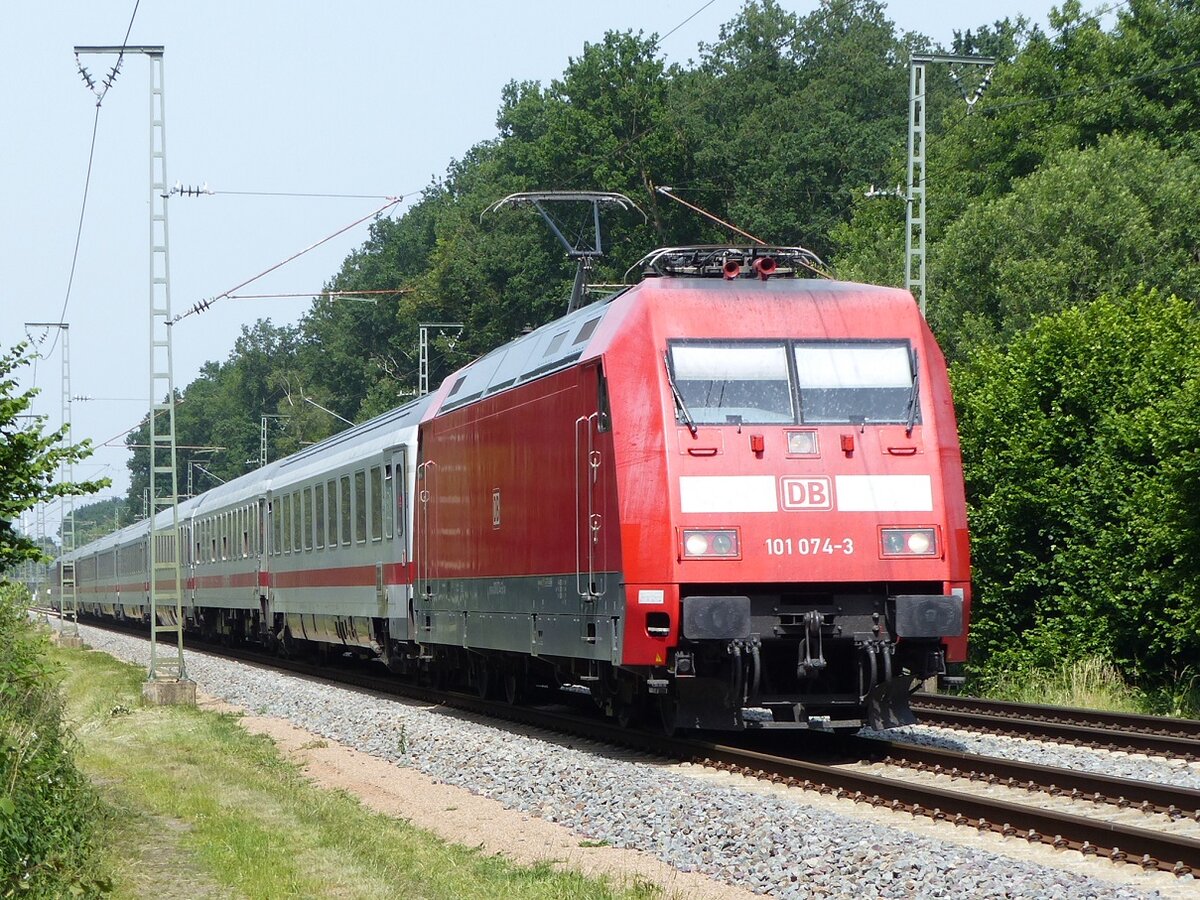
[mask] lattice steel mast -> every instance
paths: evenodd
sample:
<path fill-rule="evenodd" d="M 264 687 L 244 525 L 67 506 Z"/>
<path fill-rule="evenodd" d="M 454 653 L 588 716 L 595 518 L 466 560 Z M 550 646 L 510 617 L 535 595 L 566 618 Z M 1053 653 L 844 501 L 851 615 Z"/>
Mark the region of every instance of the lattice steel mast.
<path fill-rule="evenodd" d="M 996 60 L 990 57 L 935 54 L 913 55 L 910 61 L 910 89 L 908 143 L 908 171 L 905 260 L 905 284 L 919 304 L 923 317 L 926 310 L 926 119 L 925 115 L 926 65 L 932 63 L 944 63 L 952 65 L 994 66 Z M 972 98 L 964 96 L 970 109 L 977 102 L 990 79 L 990 69 Z"/>
<path fill-rule="evenodd" d="M 63 638 L 77 639 L 79 635 L 75 560 L 71 556 L 76 549 L 74 521 L 74 498 L 68 494 L 60 498 L 60 530 L 61 534 L 59 599 L 60 603 L 60 633 Z M 26 328 L 60 329 L 62 344 L 61 375 L 61 410 L 64 446 L 70 447 L 72 443 L 72 398 L 70 378 L 69 324 L 64 322 L 26 322 Z M 73 483 L 73 462 L 69 455 L 61 463 L 59 476 L 62 484 Z"/>
<path fill-rule="evenodd" d="M 150 114 L 149 329 L 150 372 L 149 449 L 149 528 L 148 553 L 151 655 L 147 682 L 187 681 L 183 650 L 183 626 L 180 524 L 178 506 L 177 453 L 169 275 L 169 236 L 167 202 L 170 193 L 166 167 L 165 109 L 163 58 L 164 49 L 161 45 L 75 47 L 76 54 L 143 54 L 151 63 Z M 163 653 L 159 645 L 159 636 L 173 636 L 173 650 Z"/>

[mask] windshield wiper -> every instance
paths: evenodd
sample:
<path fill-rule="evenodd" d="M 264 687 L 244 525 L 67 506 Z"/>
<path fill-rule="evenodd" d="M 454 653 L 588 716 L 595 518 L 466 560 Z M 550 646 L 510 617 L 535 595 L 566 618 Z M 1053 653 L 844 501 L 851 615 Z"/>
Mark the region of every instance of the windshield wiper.
<path fill-rule="evenodd" d="M 663 357 L 669 385 L 678 410 L 682 415 L 685 422 L 692 436 L 696 437 L 698 431 L 692 416 L 678 389 L 671 372 L 668 353 L 664 352 Z"/>
<path fill-rule="evenodd" d="M 912 381 L 908 401 L 908 415 L 906 425 L 906 436 L 911 436 L 915 423 L 918 405 L 919 385 L 919 376 L 918 353 L 914 348 L 912 356 Z"/>

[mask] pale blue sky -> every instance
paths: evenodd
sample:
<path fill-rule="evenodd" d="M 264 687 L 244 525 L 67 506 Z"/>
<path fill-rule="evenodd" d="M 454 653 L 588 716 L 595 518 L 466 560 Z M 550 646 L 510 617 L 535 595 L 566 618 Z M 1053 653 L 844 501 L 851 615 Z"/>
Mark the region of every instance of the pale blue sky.
<path fill-rule="evenodd" d="M 228 191 L 413 195 L 474 143 L 492 136 L 501 87 L 511 79 L 549 80 L 560 75 L 568 59 L 611 28 L 666 33 L 702 6 L 704 0 L 569 0 L 421 3 L 369 0 L 303 4 L 278 0 L 208 0 L 205 4 L 141 0 L 129 43 L 164 45 L 168 179 Z M 6 0 L 6 84 L 0 93 L 0 341 L 6 349 L 24 336 L 24 321 L 57 321 L 67 289 L 96 102 L 76 70 L 72 46 L 122 43 L 135 0 Z M 73 404 L 74 438 L 104 442 L 141 420 L 148 398 L 148 166 L 150 61 L 130 55 L 101 109 L 82 243 L 70 300 L 72 394 L 97 398 Z M 382 201 L 216 196 L 170 200 L 171 289 L 174 312 L 223 292 L 373 210 Z M 267 315 L 278 322 L 297 320 L 308 300 L 226 301 L 175 326 L 175 384 L 185 387 L 207 359 L 225 360 L 241 327 Z M 901 29 L 919 31 L 946 45 L 955 31 L 1021 13 L 1044 26 L 1049 0 L 890 0 L 887 11 Z M 363 225 L 245 289 L 254 293 L 317 292 L 367 234 Z M 740 0 L 717 0 L 663 42 L 669 60 L 685 61 L 742 7 Z M 111 476 L 114 494 L 127 490 L 126 453 L 119 437 L 76 471 L 77 477 Z M 38 411 L 59 423 L 61 358 L 58 351 L 37 365 Z M 103 76 L 113 57 L 84 60 L 94 77 Z M 781 0 L 800 15 L 815 9 L 816 0 Z M 24 371 L 22 385 L 33 384 L 33 371 Z"/>

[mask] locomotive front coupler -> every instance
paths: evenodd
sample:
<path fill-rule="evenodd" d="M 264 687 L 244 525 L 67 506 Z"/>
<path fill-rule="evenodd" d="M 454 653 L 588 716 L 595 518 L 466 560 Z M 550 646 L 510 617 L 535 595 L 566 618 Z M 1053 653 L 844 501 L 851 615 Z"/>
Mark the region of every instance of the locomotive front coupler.
<path fill-rule="evenodd" d="M 822 633 L 823 615 L 817 610 L 809 610 L 804 613 L 803 620 L 805 632 L 799 646 L 798 659 L 796 673 L 798 680 L 813 677 L 826 667 L 826 661 L 823 654 Z"/>

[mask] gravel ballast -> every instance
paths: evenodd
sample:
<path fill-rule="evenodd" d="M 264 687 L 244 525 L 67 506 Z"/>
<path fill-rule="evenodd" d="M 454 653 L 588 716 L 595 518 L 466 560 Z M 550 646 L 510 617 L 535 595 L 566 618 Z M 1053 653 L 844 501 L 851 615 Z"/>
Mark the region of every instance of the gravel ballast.
<path fill-rule="evenodd" d="M 524 735 L 450 714 L 188 651 L 187 672 L 203 691 L 259 714 L 283 718 L 311 732 L 501 802 L 505 807 L 564 824 L 586 839 L 644 851 L 681 870 L 700 872 L 721 881 L 775 897 L 1104 898 L 1158 897 L 1163 895 L 857 819 L 804 803 L 802 793 L 791 791 L 785 796 L 748 792 L 602 752 L 589 752 L 564 742 Z M 149 662 L 147 641 L 84 626 L 81 631 L 90 646 L 144 666 Z"/>

